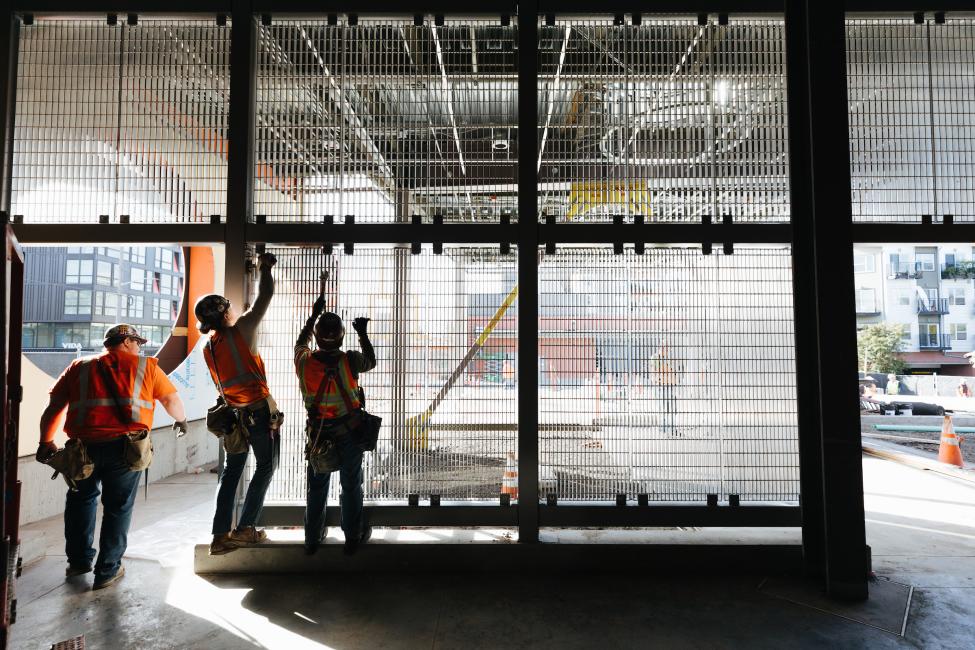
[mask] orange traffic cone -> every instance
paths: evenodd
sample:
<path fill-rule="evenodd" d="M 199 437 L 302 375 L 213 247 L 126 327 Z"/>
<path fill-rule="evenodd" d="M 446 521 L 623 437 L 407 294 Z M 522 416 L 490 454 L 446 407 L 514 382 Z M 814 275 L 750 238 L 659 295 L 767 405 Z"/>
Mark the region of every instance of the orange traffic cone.
<path fill-rule="evenodd" d="M 507 456 L 506 465 L 503 475 L 501 494 L 509 494 L 512 501 L 517 500 L 518 496 L 518 472 L 517 463 L 513 452 L 508 452 Z"/>
<path fill-rule="evenodd" d="M 938 458 L 940 462 L 955 465 L 961 468 L 965 467 L 960 447 L 960 438 L 954 433 L 951 416 L 945 415 L 940 442 Z"/>

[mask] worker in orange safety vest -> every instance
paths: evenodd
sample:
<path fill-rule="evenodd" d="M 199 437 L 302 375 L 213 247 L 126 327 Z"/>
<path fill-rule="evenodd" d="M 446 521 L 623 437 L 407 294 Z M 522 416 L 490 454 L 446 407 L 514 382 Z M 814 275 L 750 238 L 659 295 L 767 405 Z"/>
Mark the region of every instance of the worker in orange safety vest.
<path fill-rule="evenodd" d="M 40 420 L 40 441 L 36 456 L 37 461 L 48 462 L 58 452 L 54 439 L 61 412 L 68 407 L 63 428 L 71 442 L 62 453 L 78 453 L 90 470 L 88 477 L 68 482 L 74 486 L 67 493 L 64 517 L 68 578 L 92 572 L 95 555 L 93 546 L 98 496 L 100 492 L 104 511 L 100 534 L 93 589 L 101 589 L 116 583 L 125 573 L 121 560 L 127 546 L 127 537 L 141 471 L 151 459 L 147 435 L 152 428 L 155 400 L 159 401 L 174 420 L 173 428 L 181 436 L 187 429 L 184 407 L 176 389 L 159 367 L 156 359 L 140 355 L 140 348 L 146 341 L 132 325 L 118 324 L 107 330 L 104 339 L 105 352 L 97 356 L 77 359 L 66 368 L 50 390 L 50 401 Z"/>
<path fill-rule="evenodd" d="M 210 335 L 202 354 L 223 400 L 234 410 L 234 416 L 245 434 L 247 443 L 242 452 L 227 453 L 221 470 L 212 529 L 213 536 L 209 551 L 213 555 L 225 554 L 242 546 L 260 543 L 266 540 L 266 532 L 255 528 L 274 469 L 274 460 L 279 442 L 278 430 L 282 419 L 268 387 L 264 363 L 256 347 L 258 330 L 274 292 L 274 283 L 271 271 L 277 260 L 273 254 L 261 254 L 258 259 L 259 284 L 257 295 L 252 307 L 239 316 L 230 301 L 223 296 L 212 294 L 202 298 L 196 303 L 195 311 L 201 333 Z M 253 449 L 256 461 L 254 474 L 247 490 L 237 527 L 231 531 L 235 493 L 248 456 L 246 447 Z"/>
<path fill-rule="evenodd" d="M 362 351 L 341 351 L 345 330 L 341 317 L 331 312 L 324 313 L 324 285 L 328 273 L 322 272 L 322 294 L 314 304 L 313 311 L 296 341 L 294 362 L 301 392 L 308 415 L 307 426 L 309 463 L 307 469 L 307 486 L 305 520 L 305 552 L 310 555 L 315 553 L 325 536 L 326 501 L 332 468 L 317 471 L 310 456 L 323 447 L 330 449 L 340 474 L 341 488 L 341 526 L 345 536 L 344 552 L 350 556 L 371 537 L 371 527 L 363 523 L 362 451 L 354 442 L 352 433 L 362 423 L 359 419 L 362 403 L 358 383 L 359 374 L 376 368 L 375 352 L 367 334 L 368 318 L 356 318 L 353 323 Z M 313 329 L 318 349 L 313 352 L 310 347 Z"/>

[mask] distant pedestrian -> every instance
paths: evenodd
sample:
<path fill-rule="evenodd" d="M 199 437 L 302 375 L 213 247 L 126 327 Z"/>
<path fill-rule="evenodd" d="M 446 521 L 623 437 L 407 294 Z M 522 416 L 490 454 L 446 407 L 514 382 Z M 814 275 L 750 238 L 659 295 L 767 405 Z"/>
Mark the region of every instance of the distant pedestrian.
<path fill-rule="evenodd" d="M 958 397 L 968 398 L 972 397 L 972 391 L 966 380 L 962 379 L 960 382 L 956 392 Z"/>
<path fill-rule="evenodd" d="M 887 375 L 888 382 L 886 388 L 886 393 L 889 395 L 900 395 L 900 383 L 896 376 L 892 373 Z"/>
<path fill-rule="evenodd" d="M 660 427 L 663 433 L 674 436 L 679 433 L 676 427 L 676 412 L 677 408 L 676 393 L 676 388 L 679 383 L 683 368 L 680 360 L 672 357 L 669 347 L 666 343 L 660 347 L 659 351 L 650 358 L 651 368 L 651 383 L 656 406 L 662 413 L 660 420 Z"/>

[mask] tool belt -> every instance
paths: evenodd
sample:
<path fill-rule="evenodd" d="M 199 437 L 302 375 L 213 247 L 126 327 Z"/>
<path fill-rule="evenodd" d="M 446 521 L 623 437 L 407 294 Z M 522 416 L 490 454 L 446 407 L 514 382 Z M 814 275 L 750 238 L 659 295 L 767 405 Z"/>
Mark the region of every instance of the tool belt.
<path fill-rule="evenodd" d="M 59 450 L 45 462 L 55 470 L 50 479 L 54 480 L 60 473 L 71 491 L 77 491 L 77 482 L 89 478 L 94 471 L 94 464 L 91 460 L 83 442 L 79 439 L 73 438 L 68 440 L 63 448 Z"/>

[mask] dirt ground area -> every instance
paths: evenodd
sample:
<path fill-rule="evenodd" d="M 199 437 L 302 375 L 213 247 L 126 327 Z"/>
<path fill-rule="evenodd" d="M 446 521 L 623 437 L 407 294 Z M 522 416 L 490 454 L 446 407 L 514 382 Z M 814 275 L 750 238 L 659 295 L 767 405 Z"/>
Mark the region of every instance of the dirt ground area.
<path fill-rule="evenodd" d="M 939 417 L 927 416 L 881 416 L 861 415 L 861 434 L 877 434 L 909 438 L 919 438 L 940 442 L 940 432 L 912 431 L 878 431 L 874 426 L 878 424 L 890 424 L 941 427 L 943 418 Z M 963 439 L 961 443 L 962 454 L 967 464 L 975 462 L 975 433 L 960 433 L 956 431 Z M 939 445 L 905 441 L 889 440 L 885 442 L 894 442 L 928 453 L 936 458 Z M 953 419 L 953 427 L 975 427 L 975 418 L 967 418 L 957 417 Z"/>

